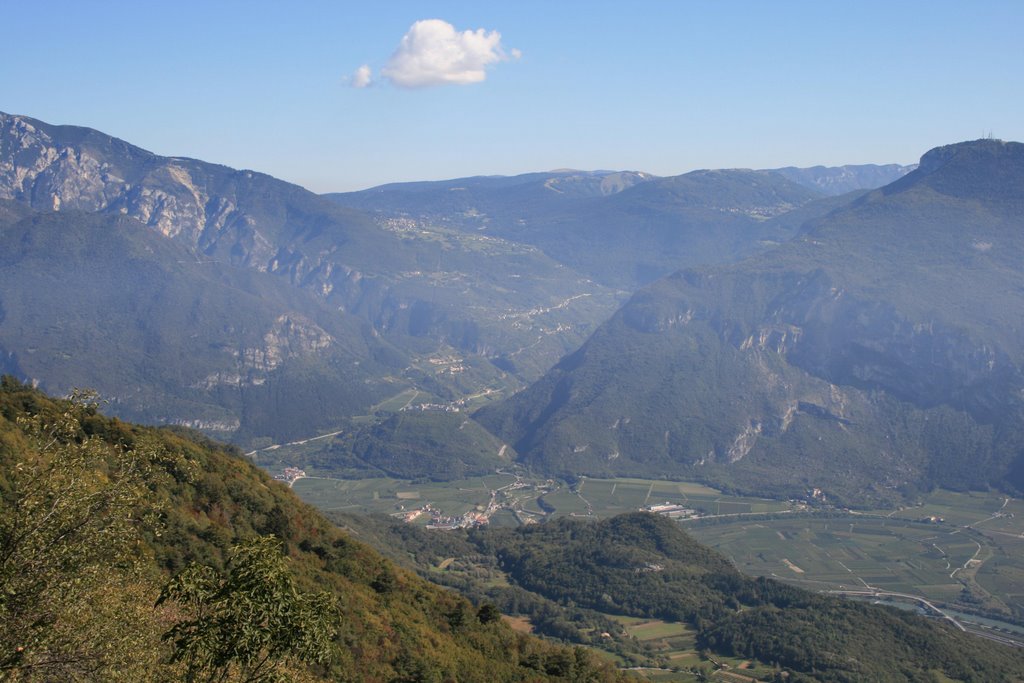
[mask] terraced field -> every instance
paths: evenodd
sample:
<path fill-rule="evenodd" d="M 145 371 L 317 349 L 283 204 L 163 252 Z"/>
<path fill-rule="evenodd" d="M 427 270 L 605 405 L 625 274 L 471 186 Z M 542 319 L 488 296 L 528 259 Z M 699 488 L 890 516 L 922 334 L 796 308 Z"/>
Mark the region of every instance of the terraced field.
<path fill-rule="evenodd" d="M 685 682 L 707 680 L 748 682 L 769 679 L 773 672 L 769 669 L 750 661 L 734 658 L 702 658 L 695 648 L 695 632 L 685 624 L 654 619 L 608 615 L 624 626 L 628 634 L 642 643 L 651 653 L 665 658 L 669 664 L 663 668 L 644 668 L 634 670 L 636 674 L 648 680 Z"/>

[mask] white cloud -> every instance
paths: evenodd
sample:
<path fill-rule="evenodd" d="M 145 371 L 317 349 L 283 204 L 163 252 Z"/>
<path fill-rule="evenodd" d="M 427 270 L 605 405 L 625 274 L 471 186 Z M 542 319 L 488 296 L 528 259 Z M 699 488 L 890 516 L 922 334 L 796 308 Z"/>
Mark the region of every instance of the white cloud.
<path fill-rule="evenodd" d="M 495 63 L 519 58 L 522 54 L 517 50 L 503 51 L 500 32 L 481 29 L 458 32 L 450 23 L 437 19 L 428 19 L 415 22 L 402 39 L 400 44 L 380 73 L 385 78 L 397 86 L 411 88 L 451 84 L 465 85 L 485 80 L 487 67 Z"/>
<path fill-rule="evenodd" d="M 353 88 L 365 88 L 372 84 L 372 72 L 370 67 L 366 63 L 357 69 L 352 76 L 350 83 Z"/>

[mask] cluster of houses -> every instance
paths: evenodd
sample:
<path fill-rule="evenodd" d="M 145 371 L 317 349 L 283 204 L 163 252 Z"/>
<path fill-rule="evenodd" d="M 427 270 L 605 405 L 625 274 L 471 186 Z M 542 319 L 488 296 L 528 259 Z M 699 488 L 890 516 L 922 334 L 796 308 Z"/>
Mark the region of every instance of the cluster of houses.
<path fill-rule="evenodd" d="M 431 521 L 425 527 L 429 529 L 451 530 L 486 525 L 489 521 L 489 515 L 484 511 L 470 511 L 460 516 L 447 516 L 428 502 L 421 507 L 413 510 L 401 510 L 391 516 L 402 518 L 405 523 L 413 523 L 424 515 L 429 515 Z"/>
<path fill-rule="evenodd" d="M 461 516 L 453 517 L 439 515 L 436 517 L 432 518 L 432 522 L 426 525 L 427 529 L 451 530 L 485 525 L 489 523 L 489 518 L 486 513 L 477 511 L 470 511 Z"/>
<path fill-rule="evenodd" d="M 667 501 L 662 504 L 649 505 L 643 510 L 674 519 L 685 519 L 697 516 L 698 512 L 696 510 L 677 504 L 673 504 Z"/>
<path fill-rule="evenodd" d="M 285 467 L 282 473 L 274 476 L 275 479 L 287 482 L 290 486 L 297 480 L 307 476 L 304 470 L 293 467 Z"/>
<path fill-rule="evenodd" d="M 459 516 L 447 516 L 428 502 L 416 509 L 405 510 L 403 506 L 391 516 L 400 518 L 407 523 L 415 522 L 425 515 L 429 515 L 430 519 L 425 528 L 439 530 L 452 530 L 489 524 L 489 516 L 501 507 L 495 500 L 494 492 L 492 492 L 492 500 L 486 509 L 476 509 Z M 663 504 L 648 505 L 644 510 L 673 519 L 685 519 L 700 516 L 696 510 L 677 504 L 667 502 Z M 537 523 L 537 519 L 530 513 L 526 514 L 520 507 L 513 510 L 520 522 L 526 524 Z"/>
<path fill-rule="evenodd" d="M 412 411 L 425 412 L 451 412 L 455 413 L 460 412 L 461 408 L 455 404 L 423 403 L 422 404 L 408 405 L 400 408 L 400 412 L 408 412 Z"/>

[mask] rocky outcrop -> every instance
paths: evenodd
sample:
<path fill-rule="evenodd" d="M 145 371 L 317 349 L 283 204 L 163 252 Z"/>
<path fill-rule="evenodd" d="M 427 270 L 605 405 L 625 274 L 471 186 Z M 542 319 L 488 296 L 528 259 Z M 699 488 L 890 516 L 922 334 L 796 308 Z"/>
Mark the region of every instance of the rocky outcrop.
<path fill-rule="evenodd" d="M 287 314 L 279 317 L 271 328 L 264 336 L 262 346 L 243 350 L 241 360 L 245 368 L 268 372 L 274 370 L 289 358 L 315 354 L 320 351 L 329 347 L 333 340 L 329 334 L 313 322 L 296 315 Z"/>
<path fill-rule="evenodd" d="M 235 260 L 265 271 L 274 252 L 270 241 L 258 229 L 256 218 L 240 209 L 234 192 L 212 191 L 209 165 L 189 159 L 160 157 L 118 140 L 84 129 L 50 126 L 24 117 L 0 114 L 0 198 L 18 200 L 41 210 L 73 210 L 120 213 L 135 219 L 168 237 L 174 238 L 204 253 L 222 251 L 235 254 Z M 214 167 L 236 184 L 244 185 L 258 174 Z"/>
<path fill-rule="evenodd" d="M 208 391 L 218 387 L 257 387 L 265 384 L 270 374 L 291 359 L 309 359 L 328 349 L 335 341 L 328 332 L 309 319 L 296 313 L 287 313 L 278 317 L 263 337 L 261 344 L 233 351 L 232 354 L 236 360 L 234 369 L 211 373 L 202 380 L 193 384 L 193 388 Z"/>

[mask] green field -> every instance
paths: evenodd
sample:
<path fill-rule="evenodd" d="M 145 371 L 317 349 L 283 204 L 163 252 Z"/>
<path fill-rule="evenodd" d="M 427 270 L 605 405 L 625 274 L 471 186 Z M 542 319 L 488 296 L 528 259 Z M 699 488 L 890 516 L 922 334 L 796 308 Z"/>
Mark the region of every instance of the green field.
<path fill-rule="evenodd" d="M 541 515 L 547 511 L 552 517 L 592 515 L 601 518 L 638 510 L 650 505 L 669 503 L 684 505 L 706 515 L 744 515 L 785 511 L 793 507 L 789 503 L 765 499 L 730 496 L 700 484 L 636 479 L 581 479 L 573 488 L 563 483 L 552 484 L 545 480 L 536 480 L 523 476 L 523 487 L 503 492 L 501 500 L 507 508 L 515 508 Z M 491 490 L 503 489 L 517 480 L 513 474 L 496 474 L 450 482 L 414 482 L 388 478 L 350 480 L 311 476 L 297 481 L 293 489 L 306 501 L 324 510 L 342 510 L 350 512 L 372 512 L 389 514 L 420 507 L 427 503 L 452 517 L 488 504 Z M 508 524 L 509 513 L 501 516 L 501 523 Z"/>
<path fill-rule="evenodd" d="M 701 658 L 695 647 L 695 633 L 692 628 L 685 624 L 652 619 L 614 615 L 607 615 L 624 626 L 628 635 L 640 641 L 649 652 L 664 659 L 666 663 L 662 669 L 639 669 L 634 672 L 648 680 L 685 682 L 704 680 L 743 680 L 743 678 L 730 678 L 729 673 L 748 679 L 766 679 L 774 673 L 768 668 L 753 662 L 737 658 L 717 657 L 715 663 Z M 694 674 L 698 671 L 703 672 L 703 677 Z"/>
<path fill-rule="evenodd" d="M 951 535 L 948 530 L 938 531 L 935 526 L 890 519 L 821 519 L 798 517 L 790 519 L 727 523 L 691 529 L 698 538 L 728 555 L 745 572 L 841 589 L 860 588 L 866 583 L 885 590 L 909 592 L 959 592 L 959 584 L 949 576 L 953 569 L 961 566 L 975 554 L 977 546 L 966 533 Z"/>
<path fill-rule="evenodd" d="M 1017 528 L 1020 534 L 1020 519 L 1024 514 L 1024 501 L 1008 498 L 1004 495 L 991 492 L 958 492 L 937 490 L 926 497 L 921 505 L 902 508 L 894 512 L 890 510 L 875 511 L 879 514 L 896 518 L 915 520 L 930 516 L 943 517 L 947 523 L 960 526 L 972 525 L 979 528 L 1000 529 L 1004 527 Z M 997 512 L 1003 514 L 994 516 Z"/>
<path fill-rule="evenodd" d="M 1024 614 L 1024 505 L 1019 501 L 993 494 L 938 491 L 927 497 L 922 506 L 873 514 L 850 513 L 830 518 L 799 515 L 752 520 L 730 519 L 692 523 L 687 527 L 697 538 L 729 556 L 747 574 L 771 576 L 812 589 L 831 590 L 863 590 L 870 588 L 920 596 L 937 603 L 979 609 L 1020 619 Z"/>
<path fill-rule="evenodd" d="M 648 506 L 668 503 L 682 505 L 696 510 L 705 515 L 747 514 L 777 512 L 790 509 L 791 505 L 787 502 L 751 497 L 728 496 L 712 488 L 696 483 L 622 478 L 618 479 L 600 479 L 584 478 L 576 485 L 577 501 L 572 501 L 565 497 L 559 498 L 564 508 L 552 502 L 556 510 L 555 515 L 578 513 L 586 511 L 586 503 L 590 503 L 594 516 L 602 518 L 640 509 Z"/>
<path fill-rule="evenodd" d="M 433 398 L 431 395 L 425 392 L 410 388 L 402 391 L 370 408 L 369 412 L 371 415 L 381 412 L 396 412 L 408 406 L 423 402 Z"/>
<path fill-rule="evenodd" d="M 414 484 L 408 481 L 384 478 L 374 479 L 350 480 L 310 477 L 297 480 L 293 487 L 294 491 L 307 502 L 325 511 L 341 511 L 361 513 L 378 513 L 389 514 L 419 508 L 428 503 L 448 515 L 455 516 L 487 505 L 491 498 L 490 491 L 512 483 L 516 479 L 510 475 L 491 475 L 454 482 Z M 421 518 L 422 523 L 426 523 L 427 519 Z"/>

